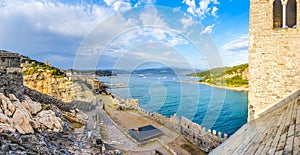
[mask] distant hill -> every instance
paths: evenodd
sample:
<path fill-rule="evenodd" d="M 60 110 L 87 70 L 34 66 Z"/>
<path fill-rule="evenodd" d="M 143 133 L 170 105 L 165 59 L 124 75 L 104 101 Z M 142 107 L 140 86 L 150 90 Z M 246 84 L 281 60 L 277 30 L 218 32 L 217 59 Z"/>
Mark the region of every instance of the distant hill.
<path fill-rule="evenodd" d="M 118 75 L 116 73 L 112 73 L 112 71 L 108 70 L 79 70 L 69 69 L 66 71 L 69 71 L 73 73 L 78 73 L 90 75 L 105 76 L 114 76 Z"/>
<path fill-rule="evenodd" d="M 219 68 L 215 68 L 210 70 L 199 72 L 198 73 L 186 74 L 189 76 L 193 76 L 201 78 L 202 79 L 198 81 L 213 85 L 222 85 L 230 87 L 239 87 L 243 86 L 244 87 L 248 87 L 248 74 L 249 76 L 248 64 L 241 64 L 241 65 L 230 67 Z"/>
<path fill-rule="evenodd" d="M 123 70 L 115 69 L 111 69 L 108 71 L 110 71 L 115 74 L 130 74 L 130 71 Z"/>

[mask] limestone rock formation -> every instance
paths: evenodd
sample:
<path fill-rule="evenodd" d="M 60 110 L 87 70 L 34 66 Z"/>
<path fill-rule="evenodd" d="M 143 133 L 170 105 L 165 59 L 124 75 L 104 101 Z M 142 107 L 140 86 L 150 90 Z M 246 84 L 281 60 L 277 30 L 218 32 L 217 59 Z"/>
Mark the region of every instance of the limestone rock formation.
<path fill-rule="evenodd" d="M 86 120 L 84 119 L 87 117 L 83 116 L 82 118 L 82 115 L 80 116 L 81 115 L 74 111 L 72 112 L 63 112 L 62 115 L 68 120 L 72 123 L 76 123 L 85 124 Z"/>
<path fill-rule="evenodd" d="M 22 103 L 25 108 L 33 115 L 35 115 L 42 110 L 42 107 L 40 103 L 32 101 L 28 96 L 25 96 L 26 101 L 25 99 Z"/>
<path fill-rule="evenodd" d="M 2 110 L 6 116 L 12 116 L 15 111 L 15 107 L 7 97 L 5 97 L 1 92 L 0 95 L 1 100 L 2 98 L 1 102 L 1 106 Z"/>
<path fill-rule="evenodd" d="M 8 132 L 6 131 L 10 132 L 14 132 L 17 130 L 10 124 L 0 123 L 0 133 L 4 132 Z"/>
<path fill-rule="evenodd" d="M 22 134 L 27 134 L 34 133 L 34 129 L 43 130 L 41 131 L 61 132 L 65 129 L 71 129 L 66 127 L 68 123 L 62 120 L 68 120 L 71 122 L 76 122 L 81 124 L 85 124 L 87 117 L 82 111 L 78 110 L 73 110 L 73 112 L 64 112 L 60 111 L 60 109 L 53 105 L 49 106 L 49 105 L 42 105 L 41 103 L 33 101 L 30 97 L 24 95 L 24 100 L 21 102 L 15 95 L 11 94 L 7 95 L 10 97 L 6 97 L 4 94 L 0 93 L 0 132 L 4 132 L 8 131 L 13 132 L 17 131 Z M 45 106 L 44 109 L 46 110 L 43 110 L 43 106 Z M 66 118 L 63 117 L 66 116 Z"/>
<path fill-rule="evenodd" d="M 14 126 L 17 130 L 19 132 L 22 134 L 34 133 L 34 131 L 30 124 L 29 119 L 25 116 L 24 112 L 23 112 L 17 108 L 15 113 L 14 114 L 12 119 L 14 124 Z"/>
<path fill-rule="evenodd" d="M 56 98 L 59 99 L 63 100 L 65 102 L 71 102 L 72 100 L 72 94 L 74 94 L 73 90 L 73 86 L 69 79 L 65 77 L 61 78 L 57 78 L 52 76 L 50 72 L 49 74 L 47 71 L 41 71 L 43 72 L 36 73 L 29 75 L 24 75 L 23 77 L 24 85 L 32 89 L 36 90 L 41 93 L 47 94 Z"/>
<path fill-rule="evenodd" d="M 35 120 L 40 124 L 41 128 L 45 128 L 49 131 L 51 131 L 58 132 L 63 131 L 62 123 L 63 125 L 63 123 L 61 119 L 55 116 L 55 113 L 51 110 L 41 111 L 36 117 Z"/>
<path fill-rule="evenodd" d="M 10 123 L 10 119 L 5 115 L 1 113 L 0 114 L 0 122 L 2 123 L 9 124 Z"/>

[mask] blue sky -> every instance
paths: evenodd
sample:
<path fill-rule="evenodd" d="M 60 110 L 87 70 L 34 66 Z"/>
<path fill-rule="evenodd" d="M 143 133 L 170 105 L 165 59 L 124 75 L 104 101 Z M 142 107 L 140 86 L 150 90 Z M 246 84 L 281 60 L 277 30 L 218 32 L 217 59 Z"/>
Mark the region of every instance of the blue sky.
<path fill-rule="evenodd" d="M 154 62 L 175 68 L 209 68 L 222 65 L 230 66 L 248 62 L 248 38 L 249 0 L 149 0 L 89 0 L 85 1 L 65 0 L 0 0 L 0 49 L 7 50 L 20 53 L 43 62 L 48 59 L 55 66 L 67 69 L 77 67 L 81 69 L 102 68 L 132 69 L 149 62 L 149 68 Z M 123 32 L 115 33 L 118 29 L 126 27 Z M 107 38 L 115 38 L 105 42 Z M 199 52 L 198 46 L 203 46 Z M 217 55 L 215 59 L 211 58 Z"/>

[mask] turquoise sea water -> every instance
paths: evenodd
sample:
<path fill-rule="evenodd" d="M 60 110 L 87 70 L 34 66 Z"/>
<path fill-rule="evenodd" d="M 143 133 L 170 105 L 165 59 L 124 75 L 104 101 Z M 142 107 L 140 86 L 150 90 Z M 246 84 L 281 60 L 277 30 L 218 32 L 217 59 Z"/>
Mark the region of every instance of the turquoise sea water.
<path fill-rule="evenodd" d="M 118 95 L 124 98 L 135 98 L 139 100 L 139 105 L 148 111 L 153 112 L 157 112 L 168 117 L 176 113 L 179 117 L 184 116 L 196 123 L 200 124 L 208 129 L 214 129 L 230 135 L 237 131 L 241 126 L 247 122 L 247 112 L 248 97 L 247 93 L 216 88 L 201 84 L 178 82 L 182 80 L 187 81 L 197 81 L 197 79 L 185 76 L 180 76 L 173 74 L 148 74 L 142 77 L 136 74 L 120 74 L 116 77 L 99 77 L 99 79 L 107 84 L 124 84 L 128 85 L 128 88 L 109 89 L 108 91 Z"/>

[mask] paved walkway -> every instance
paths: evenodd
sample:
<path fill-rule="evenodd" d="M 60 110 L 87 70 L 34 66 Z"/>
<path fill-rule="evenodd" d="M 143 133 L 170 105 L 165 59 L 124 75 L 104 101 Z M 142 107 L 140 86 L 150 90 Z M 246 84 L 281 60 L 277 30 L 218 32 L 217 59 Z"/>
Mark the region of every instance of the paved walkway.
<path fill-rule="evenodd" d="M 138 149 L 138 145 L 131 140 L 130 139 L 127 134 L 126 131 L 121 131 L 108 115 L 106 113 L 102 108 L 103 106 L 103 102 L 99 102 L 99 105 L 98 107 L 102 107 L 101 108 L 97 110 L 103 123 L 106 127 L 106 133 L 108 137 L 108 139 L 107 143 L 114 144 L 118 146 L 122 149 L 127 150 L 134 150 Z M 99 101 L 99 99 L 97 100 Z"/>

